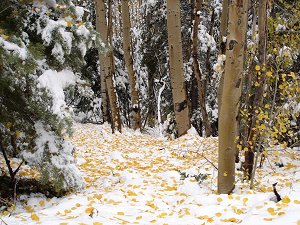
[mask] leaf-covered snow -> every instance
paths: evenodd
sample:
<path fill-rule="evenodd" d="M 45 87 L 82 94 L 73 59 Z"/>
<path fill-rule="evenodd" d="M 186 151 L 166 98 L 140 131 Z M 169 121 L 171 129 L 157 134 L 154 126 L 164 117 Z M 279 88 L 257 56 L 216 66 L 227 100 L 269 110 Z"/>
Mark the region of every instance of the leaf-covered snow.
<path fill-rule="evenodd" d="M 102 126 L 86 124 L 76 124 L 75 133 L 71 141 L 76 147 L 76 153 L 77 163 L 84 177 L 86 184 L 85 189 L 81 191 L 62 198 L 47 199 L 41 195 L 21 196 L 21 200 L 17 202 L 16 209 L 11 216 L 1 216 L 7 224 L 34 224 L 38 223 L 47 225 L 58 224 L 91 224 L 95 225 L 128 224 L 166 224 L 175 225 L 222 224 L 299 224 L 300 217 L 297 213 L 300 209 L 300 156 L 299 152 L 288 149 L 272 149 L 263 166 L 257 173 L 255 190 L 250 191 L 247 184 L 238 179 L 242 174 L 237 174 L 237 182 L 234 194 L 230 195 L 216 195 L 216 178 L 217 172 L 214 167 L 217 163 L 217 138 L 202 139 L 191 129 L 187 135 L 175 140 L 166 140 L 137 132 L 126 130 L 123 134 L 117 133 L 112 135 L 108 123 Z M 278 182 L 277 188 L 283 200 L 277 203 L 271 200 L 274 196 L 272 186 L 273 182 Z M 275 163 L 280 161 L 285 165 L 281 168 L 276 167 Z M 20 172 L 24 174 L 24 169 Z"/>

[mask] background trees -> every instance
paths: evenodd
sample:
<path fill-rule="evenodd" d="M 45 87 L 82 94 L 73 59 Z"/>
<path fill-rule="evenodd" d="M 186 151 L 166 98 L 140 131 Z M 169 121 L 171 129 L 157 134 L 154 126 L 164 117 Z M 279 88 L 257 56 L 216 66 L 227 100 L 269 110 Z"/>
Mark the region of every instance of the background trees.
<path fill-rule="evenodd" d="M 193 125 L 201 136 L 220 136 L 219 192 L 230 193 L 234 184 L 234 161 L 245 158 L 243 162 L 244 180 L 253 180 L 255 170 L 267 155 L 270 144 L 294 146 L 299 143 L 299 28 L 299 2 L 282 0 L 271 3 L 264 0 L 249 2 L 250 7 L 246 14 L 246 1 L 152 1 L 111 1 L 105 0 L 85 1 L 24 1 L 4 0 L 0 12 L 0 50 L 1 54 L 0 69 L 0 104 L 1 150 L 7 159 L 14 157 L 39 168 L 44 174 L 45 181 L 57 186 L 57 190 L 81 187 L 80 177 L 68 169 L 73 167 L 72 148 L 63 137 L 71 132 L 71 121 L 103 123 L 110 122 L 114 131 L 122 131 L 121 127 L 126 126 L 174 138 L 183 134 Z M 52 161 L 57 156 L 66 167 L 62 168 Z M 42 152 L 40 161 L 32 159 Z M 14 181 L 14 171 L 8 171 Z M 51 180 L 54 173 L 61 175 Z M 53 141 L 44 141 L 45 136 Z M 59 89 L 54 89 L 59 82 Z M 217 94 L 219 88 L 219 100 Z"/>

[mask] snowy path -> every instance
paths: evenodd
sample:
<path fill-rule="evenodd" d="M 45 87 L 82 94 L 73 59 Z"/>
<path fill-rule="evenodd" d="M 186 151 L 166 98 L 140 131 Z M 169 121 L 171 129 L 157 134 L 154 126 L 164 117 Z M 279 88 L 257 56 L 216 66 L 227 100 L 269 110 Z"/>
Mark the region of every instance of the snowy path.
<path fill-rule="evenodd" d="M 15 215 L 1 217 L 9 225 L 21 224 L 74 225 L 81 225 L 148 224 L 190 225 L 209 224 L 281 224 L 300 224 L 300 159 L 299 153 L 285 152 L 284 162 L 288 166 L 273 172 L 271 165 L 277 156 L 269 159 L 270 163 L 265 162 L 265 171 L 258 171 L 258 179 L 259 183 L 255 191 L 249 191 L 246 185 L 238 183 L 236 193 L 229 196 L 215 194 L 217 170 L 210 163 L 217 165 L 217 138 L 205 139 L 199 138 L 194 131 L 176 140 L 169 141 L 136 132 L 126 130 L 123 134 L 112 135 L 108 126 L 85 125 L 77 124 L 72 142 L 77 146 L 77 161 L 86 182 L 86 188 L 80 192 L 63 198 L 46 199 L 41 195 L 24 196 L 22 201 L 17 204 Z M 282 197 L 286 196 L 283 201 L 277 204 L 269 200 L 273 196 L 271 184 L 275 181 L 279 182 L 278 189 Z M 206 174 L 206 178 L 200 185 L 192 175 Z M 207 159 L 203 158 L 200 154 L 204 154 Z M 283 154 L 278 152 L 274 155 Z"/>

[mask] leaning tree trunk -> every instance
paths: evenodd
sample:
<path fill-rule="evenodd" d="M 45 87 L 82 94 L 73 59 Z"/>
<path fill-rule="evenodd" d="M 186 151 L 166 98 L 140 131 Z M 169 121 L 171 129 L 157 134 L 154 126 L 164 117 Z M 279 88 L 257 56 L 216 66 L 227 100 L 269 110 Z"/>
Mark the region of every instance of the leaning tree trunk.
<path fill-rule="evenodd" d="M 198 14 L 198 11 L 200 11 L 203 0 L 196 0 L 194 21 L 192 39 L 192 54 L 194 71 L 198 86 L 198 94 L 200 109 L 203 121 L 204 131 L 205 129 L 205 134 L 207 137 L 211 135 L 211 127 L 208 114 L 206 109 L 206 105 L 205 96 L 206 95 L 205 90 L 206 88 L 204 84 L 203 77 L 201 73 L 200 66 L 198 60 L 198 27 L 200 18 L 200 14 Z"/>
<path fill-rule="evenodd" d="M 114 66 L 113 50 L 112 49 L 106 53 L 103 57 L 103 64 L 105 76 L 105 80 L 107 88 L 108 96 L 110 105 L 111 115 L 112 130 L 114 133 L 117 129 L 120 133 L 121 131 L 121 121 L 117 95 L 115 87 L 114 78 L 115 71 Z M 108 17 L 109 15 L 108 21 L 108 25 L 106 25 L 106 19 L 105 14 L 101 15 L 101 13 L 105 13 L 105 7 L 104 0 L 95 0 L 96 8 L 96 13 L 98 13 L 99 17 L 97 15 L 97 24 L 99 21 L 99 26 L 103 26 L 104 35 L 103 36 L 103 41 L 108 44 L 112 47 L 112 31 L 111 10 L 111 4 L 109 4 Z"/>
<path fill-rule="evenodd" d="M 180 136 L 186 133 L 190 126 L 190 122 L 188 105 L 185 84 L 183 62 L 182 48 L 181 33 L 180 10 L 180 0 L 167 0 L 167 17 L 168 39 L 169 48 L 170 68 L 170 76 L 172 88 L 173 104 L 175 113 L 175 117 L 177 125 L 178 135 Z"/>
<path fill-rule="evenodd" d="M 236 149 L 237 119 L 241 93 L 242 78 L 244 59 L 245 36 L 247 28 L 247 18 L 248 0 L 232 0 L 229 5 L 228 31 L 226 57 L 224 79 L 224 84 L 222 96 L 222 104 L 219 121 L 219 147 L 218 170 L 218 194 L 228 194 L 233 191 L 235 183 L 235 157 Z"/>
<path fill-rule="evenodd" d="M 130 16 L 129 11 L 128 0 L 122 0 L 122 9 L 123 31 L 123 46 L 125 62 L 127 68 L 129 80 L 131 91 L 132 113 L 133 115 L 133 127 L 135 130 L 141 128 L 141 118 L 140 114 L 139 97 L 137 87 L 136 75 L 133 66 L 133 61 L 131 53 L 132 53 L 131 42 L 131 38 L 130 31 L 131 27 Z"/>
<path fill-rule="evenodd" d="M 104 57 L 106 57 L 102 55 L 100 51 L 99 52 L 99 58 L 100 72 L 101 92 L 101 98 L 102 100 L 101 105 L 101 109 L 103 117 L 103 122 L 109 121 L 108 120 L 108 113 L 109 113 L 108 109 L 107 90 L 105 78 L 106 77 L 105 73 L 104 64 Z M 106 13 L 105 6 L 103 1 L 96 0 L 95 2 L 96 14 L 96 27 L 97 33 L 98 31 L 100 35 L 100 39 L 105 42 L 107 42 L 107 34 Z"/>

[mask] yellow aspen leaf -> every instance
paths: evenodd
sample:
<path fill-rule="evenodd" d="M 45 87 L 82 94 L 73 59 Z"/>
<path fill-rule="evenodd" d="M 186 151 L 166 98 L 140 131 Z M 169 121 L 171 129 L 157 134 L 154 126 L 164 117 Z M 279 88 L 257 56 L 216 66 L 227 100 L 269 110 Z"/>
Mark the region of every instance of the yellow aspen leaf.
<path fill-rule="evenodd" d="M 232 195 L 228 195 L 228 199 L 232 200 L 233 198 L 233 196 Z"/>
<path fill-rule="evenodd" d="M 300 204 L 300 201 L 298 200 L 294 200 L 295 205 L 296 204 Z"/>
<path fill-rule="evenodd" d="M 142 218 L 142 216 L 138 216 L 137 215 L 136 220 L 141 220 Z"/>
<path fill-rule="evenodd" d="M 270 105 L 269 104 L 265 104 L 265 108 L 270 108 Z"/>
<path fill-rule="evenodd" d="M 222 215 L 223 214 L 219 212 L 215 214 L 217 217 L 221 217 Z"/>
<path fill-rule="evenodd" d="M 71 210 L 65 209 L 64 212 L 66 214 L 71 213 Z"/>
<path fill-rule="evenodd" d="M 297 225 L 300 225 L 300 220 L 298 220 L 297 223 Z"/>
<path fill-rule="evenodd" d="M 39 221 L 39 216 L 38 218 L 37 214 L 31 214 L 31 219 L 35 221 Z"/>
<path fill-rule="evenodd" d="M 16 138 L 19 138 L 20 137 L 20 133 L 21 133 L 18 129 L 15 133 Z"/>
<path fill-rule="evenodd" d="M 89 207 L 85 209 L 85 211 L 87 214 L 91 214 L 93 212 L 94 208 L 93 207 Z"/>
<path fill-rule="evenodd" d="M 280 90 L 284 89 L 284 85 L 280 84 L 279 87 L 279 89 L 282 89 Z"/>
<path fill-rule="evenodd" d="M 263 124 L 262 123 L 259 127 L 260 130 L 265 130 L 266 128 L 267 127 Z"/>
<path fill-rule="evenodd" d="M 227 177 L 228 175 L 229 174 L 225 171 L 223 174 L 223 176 Z"/>
<path fill-rule="evenodd" d="M 274 219 L 270 218 L 264 218 L 265 221 L 272 221 Z"/>
<path fill-rule="evenodd" d="M 208 217 L 207 222 L 210 223 L 214 222 L 214 219 L 213 218 L 209 218 Z"/>
<path fill-rule="evenodd" d="M 165 212 L 163 212 L 157 216 L 160 218 L 162 218 L 167 216 L 167 213 Z"/>
<path fill-rule="evenodd" d="M 158 220 L 152 220 L 149 222 L 154 223 L 158 222 L 156 221 Z"/>
<path fill-rule="evenodd" d="M 237 219 L 233 217 L 227 219 L 223 219 L 220 221 L 225 222 L 229 222 L 234 223 L 238 222 L 238 219 Z"/>
<path fill-rule="evenodd" d="M 255 85 L 256 87 L 260 86 L 260 85 L 256 80 Z"/>
<path fill-rule="evenodd" d="M 99 222 L 94 222 L 93 225 L 103 225 L 103 223 Z"/>
<path fill-rule="evenodd" d="M 282 202 L 287 204 L 290 203 L 291 200 L 290 199 L 288 196 L 285 196 L 282 200 Z"/>
<path fill-rule="evenodd" d="M 42 207 L 46 206 L 45 205 L 45 203 L 42 199 L 40 202 L 39 200 L 39 205 Z"/>
<path fill-rule="evenodd" d="M 259 71 L 260 70 L 260 66 L 258 65 L 256 65 L 255 68 L 256 71 Z"/>
<path fill-rule="evenodd" d="M 291 72 L 289 76 L 291 76 L 295 81 L 296 77 L 294 72 L 293 72 Z"/>
<path fill-rule="evenodd" d="M 70 21 L 66 21 L 67 23 L 67 27 L 71 27 L 72 26 L 72 22 Z"/>
<path fill-rule="evenodd" d="M 30 206 L 26 206 L 24 207 L 26 211 L 26 212 L 30 213 L 35 211 L 34 210 L 33 207 L 29 205 Z"/>
<path fill-rule="evenodd" d="M 82 223 L 77 224 L 80 225 L 87 225 L 89 224 Z"/>
<path fill-rule="evenodd" d="M 102 194 L 94 194 L 94 196 L 93 197 L 99 200 L 103 197 Z"/>
<path fill-rule="evenodd" d="M 8 211 L 4 211 L 3 214 L 3 216 L 9 216 L 9 212 Z"/>
<path fill-rule="evenodd" d="M 125 215 L 124 212 L 117 212 L 117 215 L 123 215 L 121 216 Z"/>
<path fill-rule="evenodd" d="M 218 196 L 217 200 L 219 203 L 223 201 L 223 199 L 219 197 Z"/>
<path fill-rule="evenodd" d="M 68 225 L 68 223 L 64 222 L 60 223 L 58 224 L 60 225 Z"/>
<path fill-rule="evenodd" d="M 130 190 L 127 192 L 128 196 L 136 196 L 138 195 L 134 192 Z"/>
<path fill-rule="evenodd" d="M 276 215 L 274 208 L 271 207 L 266 210 L 272 215 Z"/>
<path fill-rule="evenodd" d="M 76 207 L 80 207 L 82 205 L 80 203 L 76 203 Z"/>
<path fill-rule="evenodd" d="M 272 73 L 273 72 L 270 71 L 266 72 L 266 75 L 269 77 L 273 76 L 272 75 Z"/>
<path fill-rule="evenodd" d="M 4 34 L 1 34 L 1 36 L 3 39 L 8 40 L 9 38 L 10 37 Z"/>
<path fill-rule="evenodd" d="M 278 216 L 284 215 L 286 213 L 284 212 L 280 212 L 279 211 Z"/>
<path fill-rule="evenodd" d="M 167 186 L 165 190 L 166 191 L 176 191 L 178 189 L 175 187 Z"/>

